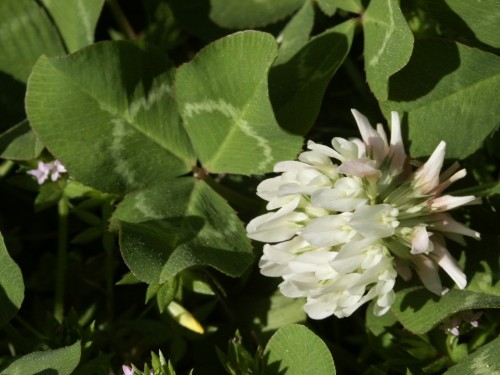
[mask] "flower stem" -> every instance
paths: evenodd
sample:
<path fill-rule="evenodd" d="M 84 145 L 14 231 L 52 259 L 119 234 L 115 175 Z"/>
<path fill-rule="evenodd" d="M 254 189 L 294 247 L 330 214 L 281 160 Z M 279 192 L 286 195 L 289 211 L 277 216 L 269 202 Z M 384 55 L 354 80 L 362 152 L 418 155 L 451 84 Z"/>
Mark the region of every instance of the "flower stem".
<path fill-rule="evenodd" d="M 68 214 L 69 210 L 67 197 L 63 194 L 58 203 L 59 229 L 58 232 L 58 248 L 56 272 L 55 285 L 54 312 L 55 318 L 61 323 L 64 315 L 64 303 L 65 281 L 68 241 Z"/>

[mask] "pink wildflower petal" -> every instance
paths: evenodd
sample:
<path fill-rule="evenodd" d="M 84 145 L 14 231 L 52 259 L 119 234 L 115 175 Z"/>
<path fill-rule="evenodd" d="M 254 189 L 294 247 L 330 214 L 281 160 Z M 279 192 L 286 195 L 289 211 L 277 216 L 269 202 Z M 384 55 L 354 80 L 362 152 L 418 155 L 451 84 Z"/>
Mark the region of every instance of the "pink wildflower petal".
<path fill-rule="evenodd" d="M 36 169 L 34 169 L 27 171 L 27 175 L 28 174 L 34 177 L 39 185 L 43 184 L 47 179 L 49 176 L 51 169 L 51 163 L 44 163 L 40 160 Z"/>
<path fill-rule="evenodd" d="M 65 167 L 63 166 L 59 160 L 55 160 L 53 163 L 53 167 L 60 173 L 66 173 L 67 171 Z"/>
<path fill-rule="evenodd" d="M 129 367 L 125 365 L 122 366 L 123 375 L 134 375 L 134 372 L 133 367 Z"/>

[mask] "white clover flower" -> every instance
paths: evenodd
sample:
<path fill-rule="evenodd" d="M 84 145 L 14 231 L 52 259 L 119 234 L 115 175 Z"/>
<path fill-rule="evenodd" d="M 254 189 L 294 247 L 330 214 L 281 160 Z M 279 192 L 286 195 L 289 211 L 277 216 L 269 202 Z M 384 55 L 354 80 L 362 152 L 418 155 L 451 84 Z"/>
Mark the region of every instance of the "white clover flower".
<path fill-rule="evenodd" d="M 380 123 L 375 130 L 361 113 L 352 110 L 361 134 L 361 139 L 333 138 L 331 147 L 308 141 L 308 150 L 300 154 L 297 161 L 278 162 L 273 170 L 280 175 L 261 181 L 256 193 L 267 202 L 269 212 L 250 221 L 246 227 L 249 238 L 266 243 L 259 264 L 262 274 L 283 279 L 279 287 L 283 295 L 291 298 L 306 297 L 305 311 L 312 319 L 322 319 L 332 315 L 339 317 L 349 316 L 360 306 L 373 299 L 375 315 L 381 315 L 388 311 L 395 298 L 393 288 L 398 274 L 405 280 L 410 279 L 413 270 L 429 290 L 438 295 L 445 293 L 438 271 L 441 267 L 462 290 L 466 285 L 466 277 L 457 262 L 446 249 L 445 237 L 464 244 L 463 235 L 480 239 L 479 233 L 454 220 L 445 211 L 461 206 L 480 202 L 475 196 L 458 197 L 440 194 L 452 183 L 465 176 L 466 172 L 455 164 L 441 174 L 445 151 L 445 143 L 441 142 L 426 163 L 417 168 L 411 166 L 418 162 L 409 159 L 404 149 L 398 114 L 392 111 L 390 141 Z"/>
<path fill-rule="evenodd" d="M 61 164 L 59 160 L 54 160 L 53 162 L 45 163 L 39 160 L 37 169 L 33 169 L 26 172 L 30 175 L 36 179 L 38 184 L 41 185 L 50 177 L 51 181 L 55 181 L 59 178 L 61 174 L 67 172 L 65 167 Z"/>

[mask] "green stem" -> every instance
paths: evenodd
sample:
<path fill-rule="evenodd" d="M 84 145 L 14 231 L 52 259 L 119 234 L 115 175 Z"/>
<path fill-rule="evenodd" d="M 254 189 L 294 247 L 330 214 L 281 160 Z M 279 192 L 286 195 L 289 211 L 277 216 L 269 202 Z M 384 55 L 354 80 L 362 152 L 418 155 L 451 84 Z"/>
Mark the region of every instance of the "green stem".
<path fill-rule="evenodd" d="M 58 203 L 59 224 L 58 245 L 57 263 L 56 270 L 55 289 L 54 312 L 55 318 L 61 323 L 64 315 L 64 305 L 65 279 L 67 258 L 68 238 L 68 214 L 69 210 L 67 198 L 64 193 Z"/>
<path fill-rule="evenodd" d="M 30 324 L 23 319 L 18 315 L 17 314 L 14 318 L 15 322 L 16 321 L 27 330 L 29 331 L 39 339 L 41 340 L 45 340 L 48 338 L 47 337 L 36 329 Z"/>
<path fill-rule="evenodd" d="M 121 30 L 126 34 L 129 39 L 137 39 L 138 37 L 129 22 L 122 10 L 120 6 L 116 0 L 106 0 L 106 4 L 107 3 L 111 11 Z"/>

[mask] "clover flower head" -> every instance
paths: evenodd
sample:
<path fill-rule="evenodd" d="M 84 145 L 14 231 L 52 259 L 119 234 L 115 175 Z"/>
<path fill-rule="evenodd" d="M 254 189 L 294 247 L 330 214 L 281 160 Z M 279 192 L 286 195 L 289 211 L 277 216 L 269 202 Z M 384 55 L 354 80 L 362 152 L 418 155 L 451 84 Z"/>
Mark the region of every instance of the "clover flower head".
<path fill-rule="evenodd" d="M 51 181 L 56 181 L 62 174 L 67 172 L 66 168 L 61 164 L 59 160 L 54 160 L 54 161 L 47 163 L 40 161 L 38 163 L 38 168 L 30 170 L 26 173 L 32 176 L 36 179 L 38 184 L 41 185 L 50 177 Z"/>
<path fill-rule="evenodd" d="M 300 154 L 297 161 L 278 162 L 273 169 L 280 175 L 262 181 L 257 188 L 257 194 L 268 202 L 266 208 L 271 211 L 253 219 L 246 225 L 249 238 L 265 243 L 259 265 L 262 274 L 272 277 L 281 277 L 280 290 L 283 295 L 293 298 L 306 297 L 304 309 L 312 319 L 321 319 L 334 315 L 340 318 L 348 316 L 366 302 L 374 300 L 374 314 L 381 315 L 389 310 L 396 297 L 393 289 L 397 275 L 408 281 L 414 271 L 427 289 L 438 295 L 445 293 L 438 271 L 441 267 L 461 289 L 466 286 L 466 277 L 457 262 L 446 248 L 445 238 L 464 244 L 463 235 L 479 239 L 479 233 L 454 220 L 446 211 L 461 206 L 480 202 L 475 196 L 458 197 L 440 194 L 452 183 L 465 176 L 465 169 L 459 170 L 457 163 L 441 173 L 445 152 L 445 142 L 439 144 L 426 163 L 416 168 L 417 161 L 411 160 L 406 154 L 402 140 L 399 115 L 392 111 L 390 140 L 380 124 L 374 129 L 362 113 L 352 110 L 361 135 L 361 139 L 332 138 L 331 147 L 308 141 L 306 150 Z"/>

